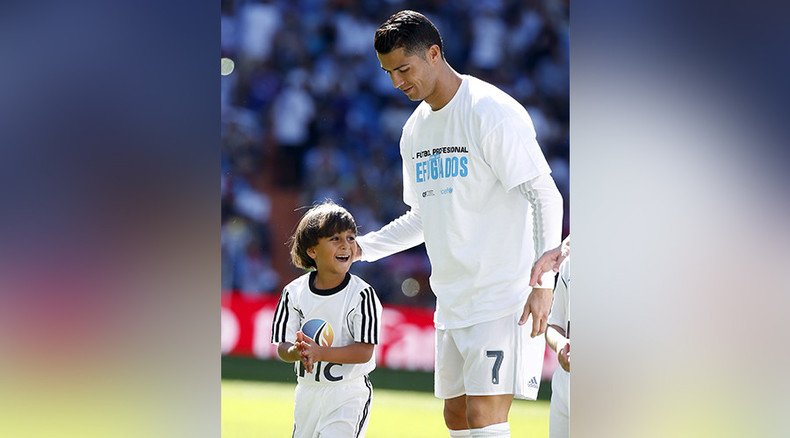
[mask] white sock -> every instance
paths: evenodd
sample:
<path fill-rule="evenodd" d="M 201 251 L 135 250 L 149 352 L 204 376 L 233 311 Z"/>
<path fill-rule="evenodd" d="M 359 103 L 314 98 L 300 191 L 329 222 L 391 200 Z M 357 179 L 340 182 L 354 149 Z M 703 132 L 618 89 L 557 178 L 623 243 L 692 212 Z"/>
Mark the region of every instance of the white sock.
<path fill-rule="evenodd" d="M 449 434 L 451 438 L 456 437 L 470 437 L 471 435 L 470 431 L 469 429 L 465 429 L 463 430 L 449 430 Z"/>
<path fill-rule="evenodd" d="M 503 438 L 510 438 L 510 428 L 508 422 L 499 423 L 491 425 L 481 428 L 474 428 L 470 430 L 471 434 L 470 437 Z"/>

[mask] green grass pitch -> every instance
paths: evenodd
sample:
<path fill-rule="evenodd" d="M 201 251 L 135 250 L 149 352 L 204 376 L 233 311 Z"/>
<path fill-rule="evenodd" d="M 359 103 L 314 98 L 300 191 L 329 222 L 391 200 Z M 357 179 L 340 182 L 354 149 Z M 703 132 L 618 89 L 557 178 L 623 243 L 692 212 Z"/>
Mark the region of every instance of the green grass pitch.
<path fill-rule="evenodd" d="M 271 437 L 290 437 L 293 425 L 293 396 L 295 384 L 224 379 L 222 383 L 221 407 L 222 419 L 222 438 Z M 378 388 L 374 387 L 373 400 L 367 438 L 402 438 L 443 437 L 448 436 L 442 417 L 442 402 L 429 393 Z M 515 400 L 511 409 L 509 421 L 513 437 L 535 437 L 548 436 L 549 403 L 543 400 L 535 401 Z"/>

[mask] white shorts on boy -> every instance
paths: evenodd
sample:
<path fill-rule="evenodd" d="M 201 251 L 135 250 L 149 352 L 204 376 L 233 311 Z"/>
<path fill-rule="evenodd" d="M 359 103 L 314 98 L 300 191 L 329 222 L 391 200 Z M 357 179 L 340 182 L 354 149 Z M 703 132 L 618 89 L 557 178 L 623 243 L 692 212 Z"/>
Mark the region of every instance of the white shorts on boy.
<path fill-rule="evenodd" d="M 367 376 L 362 376 L 346 382 L 336 382 L 330 385 L 297 385 L 295 392 L 294 425 L 293 438 L 335 438 L 364 437 L 368 426 L 372 399 L 372 386 Z"/>
<path fill-rule="evenodd" d="M 474 396 L 513 394 L 516 399 L 536 400 L 540 383 L 545 349 L 545 339 L 542 335 L 531 339 L 530 334 L 532 326 L 531 318 L 523 325 L 517 325 L 521 315 L 520 311 L 514 314 L 494 320 L 456 329 L 436 330 L 435 381 L 435 397 L 443 399 L 450 399 L 464 394 Z"/>

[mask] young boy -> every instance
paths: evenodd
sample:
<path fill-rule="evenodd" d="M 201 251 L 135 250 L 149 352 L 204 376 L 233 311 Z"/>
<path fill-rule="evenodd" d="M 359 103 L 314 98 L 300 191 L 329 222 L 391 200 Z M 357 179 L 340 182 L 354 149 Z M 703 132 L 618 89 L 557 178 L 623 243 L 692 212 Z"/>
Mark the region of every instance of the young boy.
<path fill-rule="evenodd" d="M 566 257 L 560 266 L 559 271 L 559 280 L 556 285 L 552 307 L 548 322 L 548 326 L 545 336 L 547 342 L 551 349 L 557 353 L 557 358 L 560 365 L 555 371 L 552 378 L 552 394 L 550 404 L 550 438 L 565 438 L 569 437 L 570 385 L 570 312 L 569 295 L 570 273 L 570 257 Z"/>
<path fill-rule="evenodd" d="M 278 344 L 278 354 L 285 362 L 296 362 L 297 386 L 295 392 L 294 426 L 293 437 L 364 437 L 368 423 L 373 389 L 367 376 L 375 367 L 374 345 L 378 343 L 381 330 L 381 305 L 372 287 L 360 278 L 348 272 L 358 248 L 356 242 L 357 227 L 351 213 L 330 201 L 311 208 L 301 219 L 290 241 L 292 263 L 296 266 L 310 271 L 288 284 L 283 291 L 275 311 L 272 332 L 272 342 Z"/>

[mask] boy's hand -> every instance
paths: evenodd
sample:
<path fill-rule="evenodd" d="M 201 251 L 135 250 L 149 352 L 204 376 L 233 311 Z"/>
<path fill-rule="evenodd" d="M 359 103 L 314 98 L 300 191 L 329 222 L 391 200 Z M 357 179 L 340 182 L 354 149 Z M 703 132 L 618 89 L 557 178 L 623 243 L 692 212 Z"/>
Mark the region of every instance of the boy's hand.
<path fill-rule="evenodd" d="M 302 331 L 301 330 L 296 332 L 296 341 L 294 345 L 298 345 L 300 342 L 304 342 L 304 341 L 306 337 Z"/>
<path fill-rule="evenodd" d="M 305 340 L 311 340 L 300 331 L 297 331 L 296 336 L 296 342 L 294 345 L 299 352 L 301 360 L 305 368 L 308 373 L 312 373 L 313 367 L 313 362 L 306 360 L 302 352 L 310 346 Z"/>
<path fill-rule="evenodd" d="M 301 341 L 297 333 L 297 341 L 296 345 L 299 350 L 301 357 L 307 371 L 312 374 L 313 364 L 321 360 L 320 354 L 322 350 L 321 346 L 317 344 L 314 340 L 302 334 Z"/>
<path fill-rule="evenodd" d="M 557 357 L 559 362 L 563 370 L 570 373 L 570 343 L 568 343 L 558 352 Z"/>

